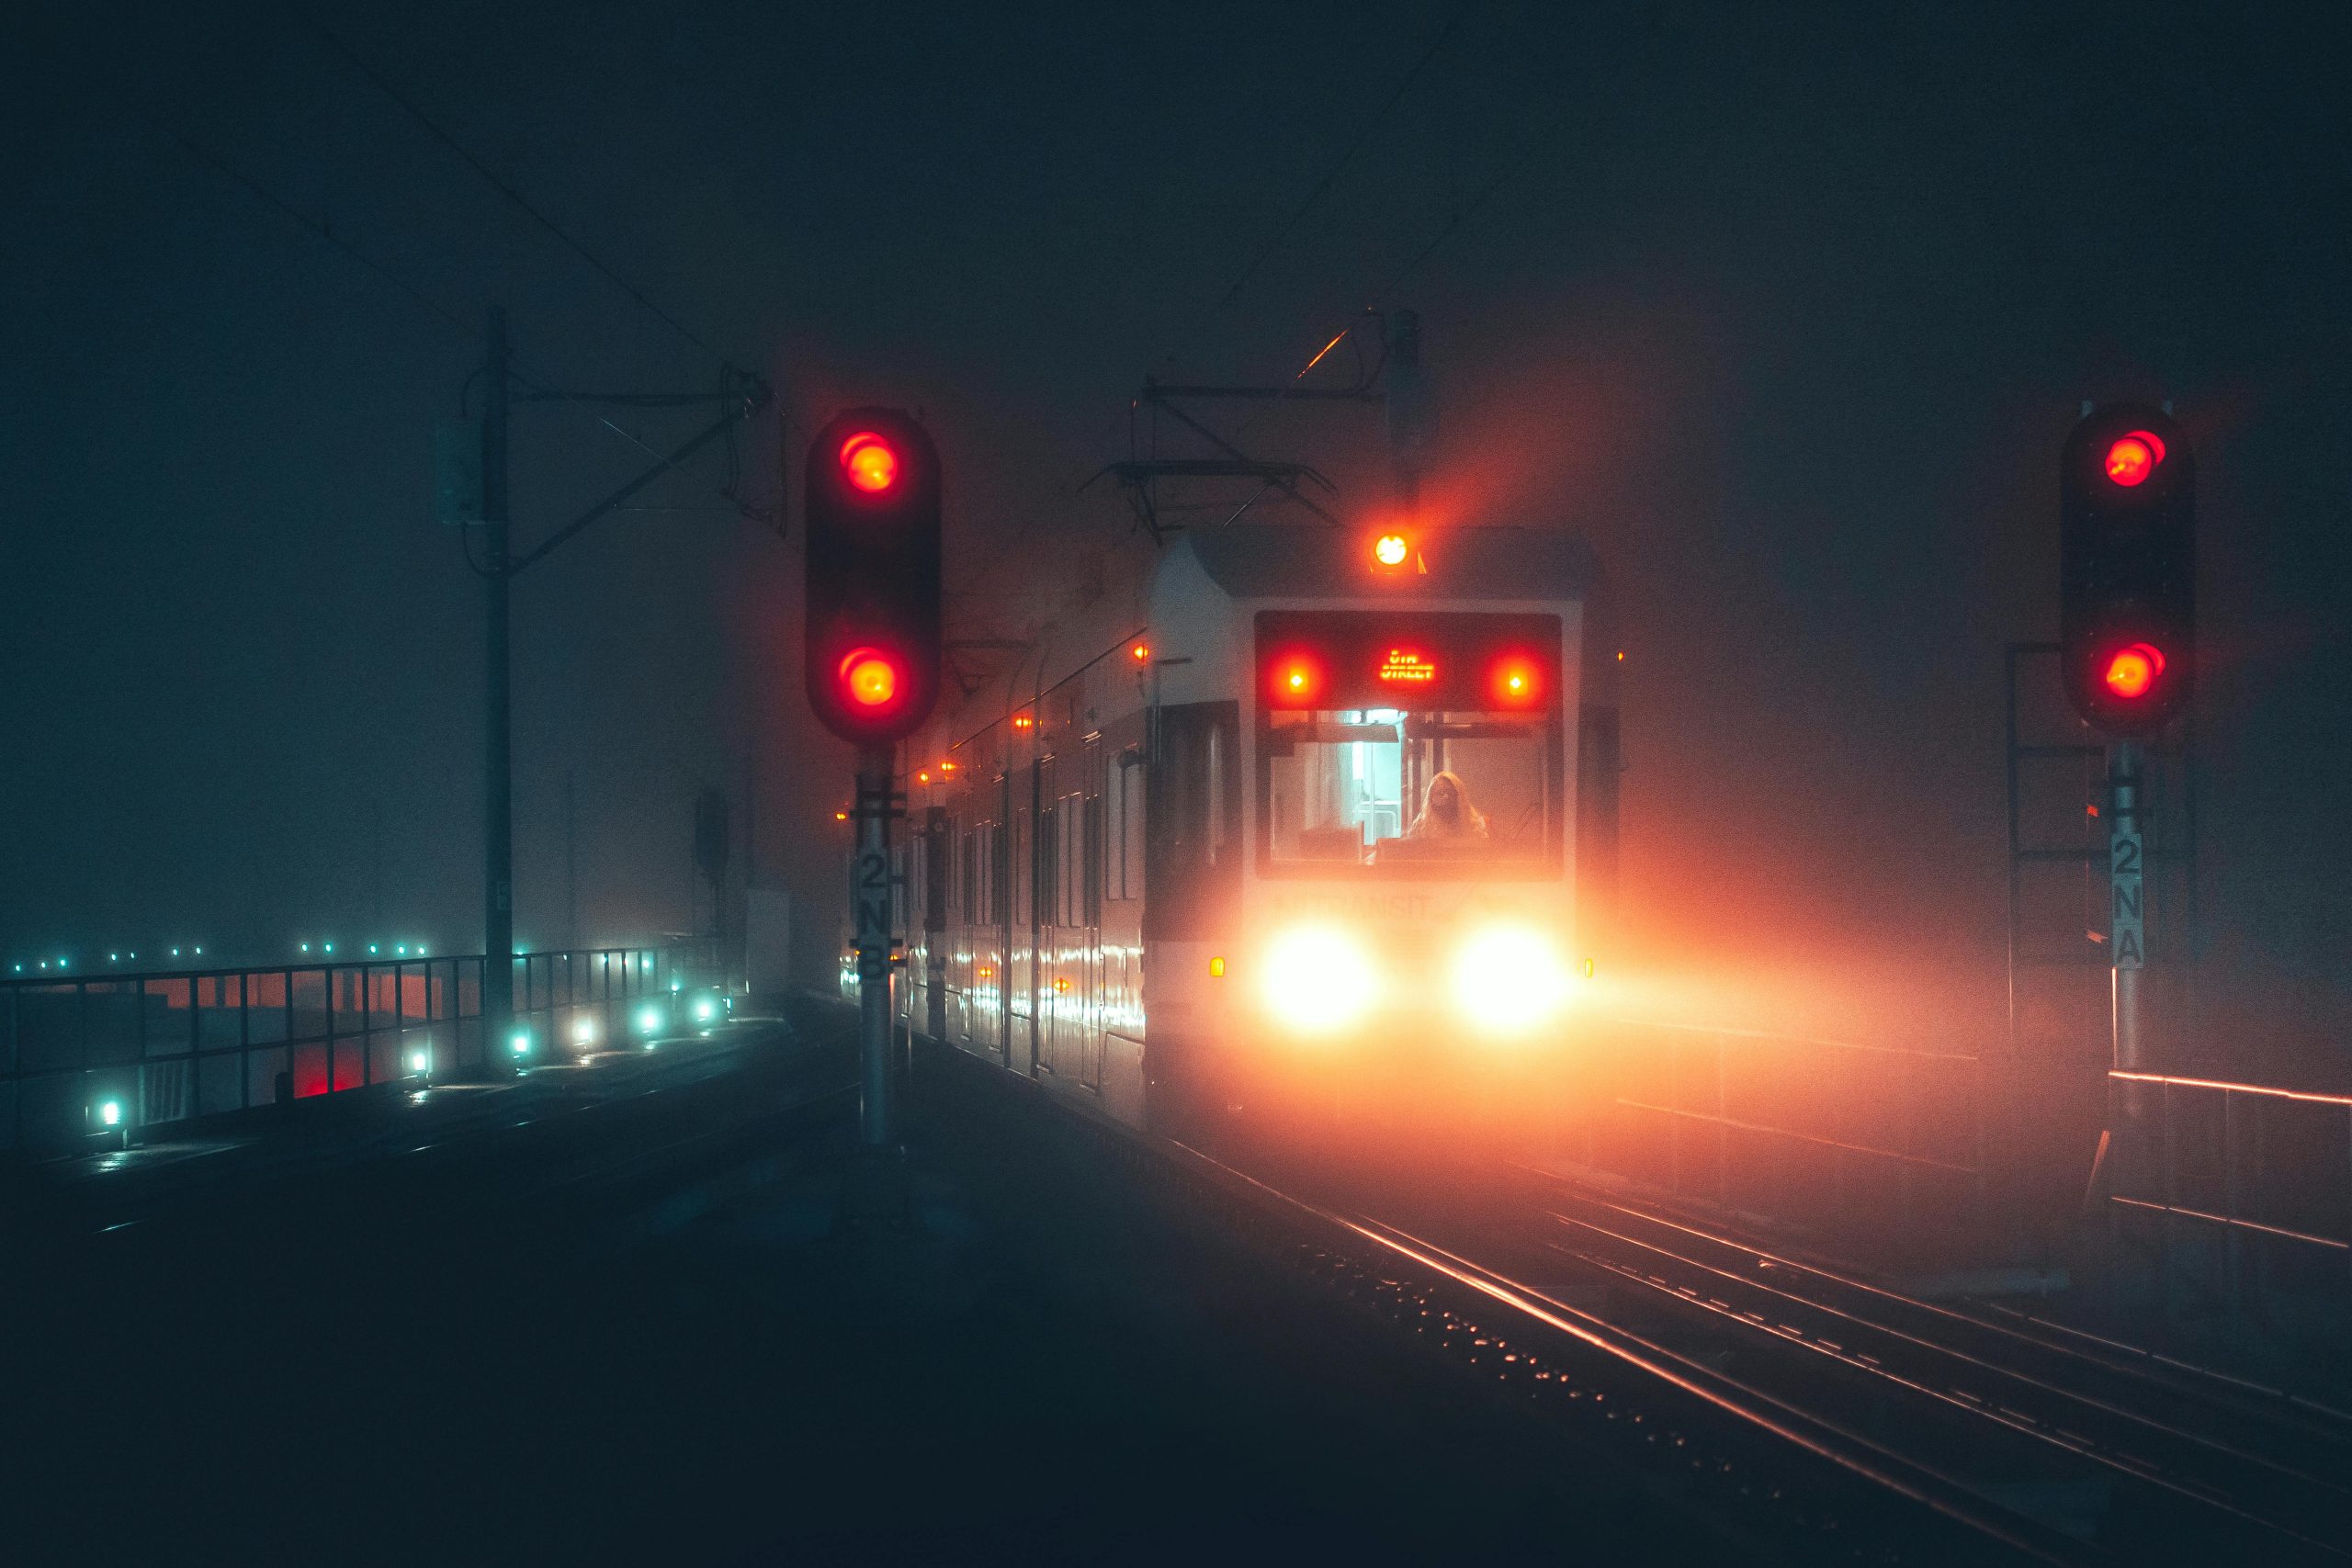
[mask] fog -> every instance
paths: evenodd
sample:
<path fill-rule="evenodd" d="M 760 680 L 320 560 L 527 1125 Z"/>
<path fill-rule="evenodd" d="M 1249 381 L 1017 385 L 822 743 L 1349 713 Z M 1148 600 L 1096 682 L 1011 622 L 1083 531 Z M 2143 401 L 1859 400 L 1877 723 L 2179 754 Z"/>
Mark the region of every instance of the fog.
<path fill-rule="evenodd" d="M 480 587 L 432 510 L 432 428 L 458 411 L 481 350 L 462 328 L 504 303 L 526 374 L 572 390 L 705 391 L 729 361 L 774 381 L 780 410 L 552 557 L 515 584 L 517 935 L 535 947 L 566 940 L 566 778 L 582 939 L 619 941 L 686 925 L 695 791 L 756 792 L 759 869 L 822 904 L 839 881 L 831 829 L 848 760 L 802 712 L 795 537 L 777 457 L 851 401 L 921 408 L 947 462 L 953 635 L 1013 637 L 1069 595 L 1073 560 L 1129 546 L 1126 509 L 1091 473 L 1129 452 L 1130 399 L 1144 377 L 1283 380 L 1366 308 L 1419 310 L 1442 419 L 1427 490 L 1436 521 L 1581 530 L 1602 558 L 1624 647 L 1625 971 L 1647 1007 L 1781 1027 L 1989 1046 L 2007 1031 L 2002 647 L 2056 632 L 2056 451 L 2083 399 L 2172 400 L 2200 467 L 2198 1001 L 2179 1057 L 2306 1081 L 2340 1073 L 2352 1006 L 2351 831 L 2332 806 L 2352 735 L 2346 685 L 2347 150 L 2335 12 L 2121 6 L 1476 7 L 1192 8 L 1177 14 L 606 6 L 330 7 L 327 28 L 717 357 L 662 321 L 487 185 L 289 9 L 160 12 L 132 28 L 57 19 L 8 68 L 6 481 L 0 656 L 11 721 L 0 809 L 0 961 L 186 942 L 263 959 L 312 936 L 479 945 Z M 536 541 L 707 415 L 553 403 L 515 415 L 516 538 Z M 1314 462 L 1367 520 L 1386 500 L 1377 409 L 1322 406 L 1216 419 L 1251 455 Z M 1315 373 L 1345 380 L 1352 342 Z"/>

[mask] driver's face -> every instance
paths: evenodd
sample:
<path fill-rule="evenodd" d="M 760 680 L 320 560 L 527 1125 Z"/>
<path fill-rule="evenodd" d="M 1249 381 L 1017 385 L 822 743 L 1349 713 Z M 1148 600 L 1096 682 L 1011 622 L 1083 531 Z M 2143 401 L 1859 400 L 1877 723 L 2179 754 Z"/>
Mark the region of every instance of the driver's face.
<path fill-rule="evenodd" d="M 1456 794 L 1451 780 L 1440 779 L 1432 784 L 1430 797 L 1431 808 L 1442 814 L 1451 815 L 1456 807 Z"/>

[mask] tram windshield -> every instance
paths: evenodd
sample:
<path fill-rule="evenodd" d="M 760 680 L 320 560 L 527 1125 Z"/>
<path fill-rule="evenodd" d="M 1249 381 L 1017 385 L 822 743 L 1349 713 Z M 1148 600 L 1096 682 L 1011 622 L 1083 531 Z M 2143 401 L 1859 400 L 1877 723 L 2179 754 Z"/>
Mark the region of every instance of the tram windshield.
<path fill-rule="evenodd" d="M 1478 862 L 1531 863 L 1544 861 L 1555 814 L 1548 786 L 1556 771 L 1544 765 L 1557 731 L 1539 715 L 1472 712 L 1423 712 L 1371 708 L 1271 714 L 1265 740 L 1261 802 L 1272 864 L 1326 868 Z"/>

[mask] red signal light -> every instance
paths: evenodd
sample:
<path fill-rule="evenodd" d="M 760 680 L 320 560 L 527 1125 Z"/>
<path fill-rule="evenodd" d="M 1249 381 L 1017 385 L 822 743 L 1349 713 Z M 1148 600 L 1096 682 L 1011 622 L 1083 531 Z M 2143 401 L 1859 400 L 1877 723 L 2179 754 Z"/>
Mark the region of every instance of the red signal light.
<path fill-rule="evenodd" d="M 1278 658 L 1272 666 L 1271 696 L 1273 705 L 1284 707 L 1311 707 L 1321 695 L 1325 683 L 1324 671 L 1320 661 L 1309 654 L 1295 653 Z"/>
<path fill-rule="evenodd" d="M 840 450 L 840 462 L 852 486 L 871 495 L 890 489 L 898 479 L 899 468 L 899 456 L 883 437 L 869 431 L 850 435 Z"/>
<path fill-rule="evenodd" d="M 2109 657 L 2102 677 L 2106 686 L 2114 695 L 2128 700 L 2138 700 L 2149 693 L 2164 671 L 2166 662 L 2163 652 L 2152 644 L 2139 641 L 2117 650 Z"/>
<path fill-rule="evenodd" d="M 1404 533 L 1387 532 L 1376 536 L 1372 551 L 1375 565 L 1383 569 L 1393 570 L 1404 567 L 1409 553 L 1409 542 Z"/>
<path fill-rule="evenodd" d="M 860 648 L 844 656 L 838 667 L 838 675 L 850 702 L 866 710 L 878 710 L 891 704 L 898 694 L 901 676 L 896 663 L 887 654 L 871 648 Z"/>
<path fill-rule="evenodd" d="M 2145 481 L 2165 457 L 2165 442 L 2152 432 L 2138 429 L 2118 438 L 2109 445 L 2105 458 L 2105 471 L 2111 481 L 2126 488 L 2135 487 Z"/>
<path fill-rule="evenodd" d="M 1521 707 L 1532 705 L 1544 697 L 1543 668 L 1533 660 L 1521 655 L 1506 655 L 1495 661 L 1490 679 L 1491 694 L 1498 705 L 1504 707 Z"/>

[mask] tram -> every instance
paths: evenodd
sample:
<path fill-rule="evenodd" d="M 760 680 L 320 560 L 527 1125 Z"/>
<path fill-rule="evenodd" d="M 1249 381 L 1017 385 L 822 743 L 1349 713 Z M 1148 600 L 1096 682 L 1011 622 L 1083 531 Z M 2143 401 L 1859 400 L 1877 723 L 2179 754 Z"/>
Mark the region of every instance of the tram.
<path fill-rule="evenodd" d="M 1014 668 L 909 740 L 904 755 L 907 960 L 898 1011 L 910 1029 L 1087 1101 L 1116 1121 L 1169 1132 L 1244 1107 L 1319 1097 L 1422 1103 L 1450 1087 L 1505 1084 L 1572 1046 L 1579 983 L 1591 976 L 1611 919 L 1617 864 L 1618 668 L 1594 560 L 1580 541 L 1554 530 L 1457 527 L 1418 537 L 1288 525 L 1237 525 L 1178 535 L 1136 579 L 1044 634 Z"/>

